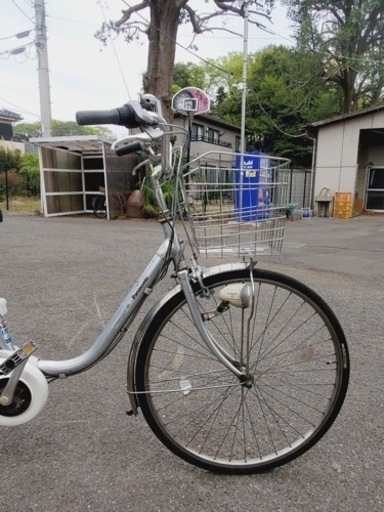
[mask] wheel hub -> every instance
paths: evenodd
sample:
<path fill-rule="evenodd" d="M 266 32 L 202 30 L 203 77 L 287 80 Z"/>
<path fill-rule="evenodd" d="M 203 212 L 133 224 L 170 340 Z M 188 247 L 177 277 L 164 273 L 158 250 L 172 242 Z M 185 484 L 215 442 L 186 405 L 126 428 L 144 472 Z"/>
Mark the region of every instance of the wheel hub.
<path fill-rule="evenodd" d="M 5 416 L 16 416 L 21 414 L 27 410 L 31 402 L 31 394 L 29 389 L 23 382 L 19 381 L 16 388 L 13 400 L 9 405 L 0 406 L 0 415 Z M 9 379 L 1 379 L 0 384 L 0 394 L 2 393 Z"/>

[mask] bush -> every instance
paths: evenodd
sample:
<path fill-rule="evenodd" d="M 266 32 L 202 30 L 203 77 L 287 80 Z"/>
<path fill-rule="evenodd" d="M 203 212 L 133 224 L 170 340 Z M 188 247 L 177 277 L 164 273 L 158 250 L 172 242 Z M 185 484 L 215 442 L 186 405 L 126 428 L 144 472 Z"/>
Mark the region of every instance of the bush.
<path fill-rule="evenodd" d="M 33 153 L 26 153 L 23 156 L 19 150 L 14 151 L 0 147 L 0 200 L 4 199 L 6 188 L 6 180 L 5 171 L 7 172 L 8 186 L 8 196 L 24 195 L 31 196 L 39 196 L 40 190 L 40 180 L 38 155 Z"/>
<path fill-rule="evenodd" d="M 34 153 L 26 153 L 22 158 L 19 173 L 25 180 L 26 192 L 28 196 L 38 196 L 40 191 L 40 183 L 39 160 L 38 155 Z"/>
<path fill-rule="evenodd" d="M 16 172 L 15 168 L 7 172 L 8 190 L 8 195 L 11 196 L 22 195 L 26 193 L 26 186 L 25 179 Z M 6 181 L 5 172 L 0 174 L 0 198 L 4 198 L 6 190 Z"/>

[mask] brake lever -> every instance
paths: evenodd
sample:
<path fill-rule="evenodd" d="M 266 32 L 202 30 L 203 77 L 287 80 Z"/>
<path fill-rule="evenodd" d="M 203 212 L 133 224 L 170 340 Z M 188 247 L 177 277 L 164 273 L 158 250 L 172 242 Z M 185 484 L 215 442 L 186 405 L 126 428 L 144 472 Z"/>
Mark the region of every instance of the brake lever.
<path fill-rule="evenodd" d="M 144 132 L 128 135 L 123 138 L 116 141 L 112 144 L 111 149 L 114 151 L 119 147 L 132 142 L 136 142 L 149 143 L 162 137 L 165 134 L 162 130 L 150 127 L 143 127 Z"/>

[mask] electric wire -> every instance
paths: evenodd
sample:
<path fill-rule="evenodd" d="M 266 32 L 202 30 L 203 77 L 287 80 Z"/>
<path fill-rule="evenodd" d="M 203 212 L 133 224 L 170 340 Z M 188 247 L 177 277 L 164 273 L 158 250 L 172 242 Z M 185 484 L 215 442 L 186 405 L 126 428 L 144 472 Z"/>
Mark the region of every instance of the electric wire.
<path fill-rule="evenodd" d="M 0 38 L 0 41 L 2 41 L 14 38 L 14 37 L 19 38 L 18 36 L 22 34 L 27 32 L 31 32 L 32 30 L 32 29 L 30 30 L 22 31 L 7 37 Z"/>
<path fill-rule="evenodd" d="M 15 107 L 21 111 L 19 112 L 23 112 L 30 115 L 40 118 L 40 115 L 38 115 L 23 108 L 18 105 L 13 103 L 9 101 L 4 98 L 0 97 L 0 100 L 7 103 L 12 106 Z"/>
<path fill-rule="evenodd" d="M 252 94 L 259 106 L 262 111 L 267 118 L 270 123 L 281 133 L 289 137 L 294 138 L 300 138 L 308 136 L 307 132 L 302 132 L 304 133 L 293 135 L 295 134 L 290 134 L 281 129 L 273 120 L 263 106 L 260 101 L 256 93 L 252 91 L 251 92 Z"/>
<path fill-rule="evenodd" d="M 8 55 L 7 59 L 8 58 L 12 55 L 16 55 L 22 52 L 17 52 L 17 50 L 21 50 L 29 47 L 34 45 L 36 43 L 32 42 L 31 42 L 24 45 L 6 50 L 2 52 L 0 52 L 0 56 L 4 55 Z"/>
<path fill-rule="evenodd" d="M 126 90 L 128 95 L 129 100 L 131 100 L 131 96 L 130 93 L 124 74 L 120 59 L 119 58 L 114 42 L 112 38 L 110 38 L 110 39 L 115 56 L 125 87 Z M 104 9 L 101 2 L 99 0 L 98 3 L 105 23 L 107 24 L 107 21 Z"/>
<path fill-rule="evenodd" d="M 140 12 L 136 11 L 136 14 L 149 25 L 151 26 L 161 34 L 173 42 L 178 46 L 198 59 L 228 75 L 231 75 L 231 73 L 210 61 L 210 60 L 204 58 L 199 55 L 183 45 L 161 30 L 151 22 L 146 19 Z M 129 3 L 125 1 L 126 4 L 129 8 L 133 8 Z"/>
<path fill-rule="evenodd" d="M 14 1 L 16 0 L 11 0 L 11 1 L 23 14 L 28 20 L 34 24 L 34 20 L 29 16 L 25 13 L 25 11 Z"/>
<path fill-rule="evenodd" d="M 49 18 L 55 19 L 60 21 L 64 21 L 66 22 L 79 24 L 88 26 L 96 28 L 96 26 L 94 23 L 90 23 L 85 21 L 78 20 L 66 18 L 61 17 L 50 14 L 46 14 L 46 17 Z"/>
<path fill-rule="evenodd" d="M 202 57 L 185 46 L 178 42 L 167 34 L 162 31 L 155 25 L 151 22 L 146 19 L 140 12 L 136 11 L 134 13 L 138 16 L 149 25 L 151 26 L 165 37 L 166 37 L 172 41 L 178 46 L 198 59 L 219 70 L 226 74 L 230 75 L 231 73 L 220 67 L 215 64 L 211 61 Z M 289 41 L 294 42 L 296 41 L 293 39 L 287 38 L 271 30 L 266 28 L 267 29 L 261 29 L 270 34 Z M 345 56 L 341 55 L 337 58 L 343 58 L 349 60 L 360 60 L 362 57 Z M 199 37 L 212 38 L 219 38 L 219 36 L 207 36 L 199 34 Z M 132 9 L 132 6 L 129 2 L 125 1 L 125 3 L 128 7 Z M 236 39 L 233 37 L 229 36 L 225 39 Z M 377 61 L 373 60 L 373 62 L 382 62 L 378 59 Z M 259 38 L 250 38 L 256 40 Z M 186 37 L 185 35 L 180 37 Z"/>

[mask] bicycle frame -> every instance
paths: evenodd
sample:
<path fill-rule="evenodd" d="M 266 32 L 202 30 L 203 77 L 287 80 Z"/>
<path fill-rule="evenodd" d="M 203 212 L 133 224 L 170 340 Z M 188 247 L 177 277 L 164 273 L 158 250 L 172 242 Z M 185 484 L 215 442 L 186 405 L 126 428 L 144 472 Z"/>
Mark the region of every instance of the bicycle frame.
<path fill-rule="evenodd" d="M 162 177 L 172 175 L 172 165 L 170 137 L 171 133 L 167 128 L 162 135 L 162 145 L 161 162 L 152 169 L 151 180 L 154 190 L 157 203 L 162 213 L 160 220 L 163 228 L 165 239 L 136 282 L 102 331 L 90 347 L 85 352 L 78 356 L 67 360 L 46 360 L 33 357 L 29 361 L 48 378 L 64 378 L 87 370 L 96 364 L 109 353 L 120 342 L 135 318 L 138 312 L 171 261 L 173 262 L 177 278 L 183 291 L 193 320 L 202 339 L 219 361 L 241 380 L 244 376 L 244 371 L 236 366 L 236 360 L 218 344 L 206 328 L 193 291 L 192 282 L 199 282 L 203 292 L 209 296 L 209 292 L 204 286 L 202 278 L 202 270 L 195 261 L 192 270 L 187 266 L 184 260 L 183 242 L 179 241 L 174 224 L 174 216 L 167 207 L 160 183 Z M 6 391 L 6 400 L 13 396 L 16 384 L 23 370 L 24 363 L 14 370 Z M 0 348 L 10 351 L 17 350 L 11 340 L 4 342 L 0 339 Z M 153 151 L 148 148 L 149 161 L 155 162 L 157 158 Z M 135 363 L 135 348 L 130 354 L 129 367 Z M 154 132 L 154 136 L 158 137 L 158 133 Z M 128 136 L 129 139 L 137 136 Z"/>
<path fill-rule="evenodd" d="M 102 331 L 88 350 L 81 355 L 72 359 L 59 361 L 43 360 L 39 360 L 38 367 L 46 376 L 52 376 L 63 377 L 79 373 L 88 369 L 102 359 L 123 337 L 143 304 L 152 291 L 154 285 L 164 267 L 169 250 L 170 240 L 166 239 L 161 245 L 154 256 L 148 264 L 143 272 Z M 173 260 L 180 251 L 177 241 L 174 240 L 171 244 L 171 257 Z"/>
<path fill-rule="evenodd" d="M 36 365 L 46 377 L 61 378 L 80 373 L 95 365 L 117 345 L 126 333 L 146 299 L 151 293 L 163 270 L 172 261 L 176 270 L 177 277 L 185 296 L 192 317 L 202 338 L 214 355 L 233 373 L 239 377 L 243 376 L 243 372 L 232 364 L 236 361 L 218 345 L 207 330 L 195 299 L 191 284 L 191 275 L 190 270 L 184 260 L 183 242 L 179 241 L 177 234 L 173 227 L 166 219 L 168 212 L 159 180 L 161 169 L 160 165 L 153 173 L 151 177 L 158 202 L 164 213 L 164 218 L 160 222 L 163 228 L 165 239 L 136 282 L 102 331 L 90 347 L 85 352 L 78 356 L 67 360 L 50 360 L 38 359 Z M 201 273 L 198 266 L 192 278 L 202 283 Z M 2 345 L 0 339 L 0 348 L 11 350 L 16 349 L 11 342 L 6 346 Z"/>

